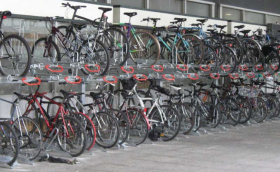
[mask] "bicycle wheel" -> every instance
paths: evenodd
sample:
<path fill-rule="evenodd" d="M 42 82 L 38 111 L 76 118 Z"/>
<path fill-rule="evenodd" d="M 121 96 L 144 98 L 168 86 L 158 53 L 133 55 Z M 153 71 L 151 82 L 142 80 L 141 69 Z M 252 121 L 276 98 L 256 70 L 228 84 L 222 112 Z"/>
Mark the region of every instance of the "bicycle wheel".
<path fill-rule="evenodd" d="M 74 118 L 78 120 L 82 125 L 86 133 L 87 138 L 86 143 L 86 150 L 92 150 L 90 149 L 94 146 L 96 138 L 96 134 L 95 127 L 93 122 L 86 114 L 78 112 L 70 112 L 69 115 Z"/>
<path fill-rule="evenodd" d="M 129 121 L 127 115 L 126 116 L 125 111 L 121 111 L 116 109 L 106 109 L 106 112 L 115 117 L 118 122 L 120 131 L 120 134 L 118 144 L 120 144 L 120 145 L 124 143 L 127 139 L 129 135 L 130 127 Z"/>
<path fill-rule="evenodd" d="M 252 115 L 252 107 L 249 101 L 246 99 L 242 97 L 237 97 L 237 99 L 236 99 L 238 102 L 239 103 L 240 115 L 241 116 L 240 121 L 239 123 L 243 124 L 250 120 L 250 119 Z"/>
<path fill-rule="evenodd" d="M 184 64 L 190 64 L 192 63 L 196 65 L 200 64 L 203 59 L 204 55 L 204 47 L 203 43 L 197 36 L 189 35 L 184 35 L 183 38 L 183 40 L 181 39 L 178 41 L 176 45 L 177 49 L 177 56 L 179 61 Z"/>
<path fill-rule="evenodd" d="M 222 43 L 227 46 L 233 49 L 235 52 L 237 56 L 236 55 L 237 59 L 237 65 L 241 63 L 243 59 L 244 54 L 242 46 L 238 41 L 231 39 L 227 39 L 229 40 L 223 40 Z"/>
<path fill-rule="evenodd" d="M 163 105 L 159 107 L 161 108 L 160 109 L 156 109 L 151 112 L 149 119 L 149 121 L 153 131 L 157 132 L 163 141 L 169 141 L 175 138 L 179 132 L 181 124 L 180 119 L 180 117 L 178 113 L 175 109 L 168 105 Z M 164 121 L 161 120 L 163 119 Z"/>
<path fill-rule="evenodd" d="M 201 119 L 203 123 L 201 124 L 203 124 L 210 127 L 215 128 L 219 125 L 223 117 L 222 112 L 223 110 L 223 106 L 220 106 L 219 103 L 216 107 L 214 104 L 208 103 L 204 103 L 205 107 L 200 107 L 204 109 L 202 109 L 203 114 L 204 114 Z"/>
<path fill-rule="evenodd" d="M 68 152 L 72 157 L 76 157 L 81 155 L 84 151 L 86 149 L 87 135 L 82 124 L 76 119 L 68 116 L 64 116 L 64 120 L 60 119 L 56 124 L 56 128 L 53 129 L 58 129 L 57 138 L 57 142 L 60 148 L 64 151 Z"/>
<path fill-rule="evenodd" d="M 146 117 L 144 115 L 140 110 L 131 108 L 128 108 L 126 111 L 126 115 L 127 115 L 130 122 L 130 127 L 128 141 L 133 143 L 137 145 L 139 145 L 145 141 L 148 136 L 149 126 L 149 124 Z"/>
<path fill-rule="evenodd" d="M 264 66 L 264 62 L 265 62 L 264 56 L 261 50 L 261 45 L 260 47 L 259 43 L 254 40 L 250 39 L 242 39 L 242 45 L 244 53 L 243 59 L 242 62 L 243 64 L 256 65 L 260 65 Z"/>
<path fill-rule="evenodd" d="M 224 98 L 222 101 L 225 103 L 226 107 L 226 111 L 225 111 L 227 119 L 221 121 L 223 121 L 223 123 L 228 123 L 234 126 L 235 126 L 240 122 L 241 116 L 240 110 L 239 108 L 239 104 L 235 99 L 228 97 L 230 98 Z"/>
<path fill-rule="evenodd" d="M 93 114 L 92 120 L 95 126 L 96 130 L 96 143 L 100 146 L 104 148 L 110 148 L 114 146 L 118 143 L 119 139 L 120 131 L 118 123 L 114 117 L 109 114 L 105 112 L 98 112 L 100 113 Z"/>
<path fill-rule="evenodd" d="M 110 65 L 109 58 L 109 54 L 107 49 L 103 43 L 97 40 L 95 40 L 91 39 L 84 42 L 82 46 L 81 45 L 78 51 L 80 60 L 80 61 L 84 61 L 85 64 L 96 64 L 100 66 L 100 68 L 99 72 L 95 72 L 94 74 L 99 75 L 104 75 L 108 70 Z M 84 68 L 82 68 L 82 72 L 86 75 L 89 75 L 90 73 L 89 71 Z"/>
<path fill-rule="evenodd" d="M 266 104 L 266 103 L 262 98 L 258 97 L 256 98 L 250 98 L 250 100 L 252 108 L 252 114 L 251 118 L 255 120 L 258 123 L 262 122 L 267 116 L 268 112 L 267 112 L 268 110 Z"/>
<path fill-rule="evenodd" d="M 25 39 L 17 35 L 9 35 L 5 37 L 4 38 L 0 44 L 0 73 L 5 76 L 10 75 L 21 76 L 25 76 L 28 72 L 30 68 L 31 62 L 31 57 L 32 59 L 30 48 L 28 44 Z"/>
<path fill-rule="evenodd" d="M 19 144 L 18 139 L 16 134 L 9 124 L 8 124 L 4 122 L 0 122 L 0 157 L 2 162 L 6 163 L 11 166 L 13 165 L 17 158 L 19 153 Z"/>
<path fill-rule="evenodd" d="M 24 156 L 28 158 L 30 160 L 34 160 L 40 154 L 42 146 L 42 132 L 40 129 L 39 125 L 32 119 L 28 117 L 20 117 L 13 121 L 12 127 L 14 130 L 18 138 L 19 142 L 19 146 L 20 150 L 19 154 Z"/>
<path fill-rule="evenodd" d="M 59 61 L 61 61 L 61 55 L 58 47 L 55 42 L 49 39 L 45 38 L 41 38 L 37 40 L 32 48 L 32 54 L 33 58 L 48 58 L 49 61 L 53 63 Z"/>
<path fill-rule="evenodd" d="M 279 71 L 280 62 L 280 58 L 279 51 L 276 50 L 271 48 L 264 48 L 263 46 L 263 53 L 265 57 L 265 63 L 267 64 L 268 68 L 268 72 L 272 74 L 273 74 Z M 272 65 L 276 65 L 278 68 L 275 70 L 271 68 Z M 269 49 L 268 53 L 267 51 L 266 53 L 265 49 Z"/>
<path fill-rule="evenodd" d="M 194 125 L 194 119 L 195 119 L 194 115 L 190 109 L 187 103 L 176 103 L 174 104 L 176 108 L 176 109 L 178 112 L 180 116 L 181 126 L 181 128 L 180 128 L 184 135 L 186 135 L 190 133 L 191 132 Z"/>
<path fill-rule="evenodd" d="M 228 73 L 233 73 L 235 71 L 237 64 L 236 54 L 230 47 L 226 46 L 220 47 L 222 46 L 217 46 L 219 47 L 215 47 L 217 55 L 221 57 L 218 57 L 218 59 L 224 58 L 222 59 L 224 60 L 221 60 L 219 64 L 220 68 L 219 70 L 222 71 L 221 66 L 227 65 L 230 66 L 230 70 L 225 72 Z"/>
<path fill-rule="evenodd" d="M 121 66 L 125 64 L 125 63 L 129 57 L 130 51 L 129 42 L 126 35 L 120 30 L 115 28 L 111 28 L 104 30 L 103 35 L 98 38 L 108 49 L 110 56 L 113 60 L 114 64 L 119 65 Z"/>
<path fill-rule="evenodd" d="M 135 32 L 132 37 L 131 36 L 129 41 L 130 43 L 130 56 L 132 60 L 136 63 L 143 63 L 143 61 L 141 62 L 137 61 L 140 60 L 145 60 L 145 62 L 148 61 L 147 64 L 152 65 L 154 65 L 158 60 L 160 56 L 160 47 L 159 43 L 155 37 L 150 33 L 145 31 L 137 31 L 139 32 Z"/>
<path fill-rule="evenodd" d="M 276 102 L 278 102 L 272 95 L 266 94 L 264 94 L 260 96 L 260 97 L 264 98 L 263 99 L 266 103 L 266 104 L 268 111 L 267 118 L 271 119 L 272 118 L 278 114 L 279 109 L 278 105 L 280 105 Z"/>

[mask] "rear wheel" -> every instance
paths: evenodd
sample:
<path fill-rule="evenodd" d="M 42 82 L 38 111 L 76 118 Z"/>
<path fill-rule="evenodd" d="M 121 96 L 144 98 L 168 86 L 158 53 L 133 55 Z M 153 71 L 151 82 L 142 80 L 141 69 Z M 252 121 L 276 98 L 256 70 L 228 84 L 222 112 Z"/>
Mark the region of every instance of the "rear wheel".
<path fill-rule="evenodd" d="M 4 158 L 4 163 L 6 163 L 11 166 L 13 165 L 17 158 L 19 153 L 19 145 L 18 138 L 16 134 L 9 124 L 8 124 L 4 122 L 0 122 L 0 154 L 1 160 L 2 162 Z"/>
<path fill-rule="evenodd" d="M 131 37 L 129 41 L 130 43 L 130 56 L 133 61 L 137 63 L 141 63 L 137 60 L 142 60 L 142 63 L 145 62 L 147 60 L 149 65 L 154 65 L 158 60 L 160 56 L 160 46 L 158 41 L 151 33 L 144 31 L 137 31 L 139 32 L 135 32 L 133 36 Z"/>
<path fill-rule="evenodd" d="M 25 39 L 17 35 L 7 35 L 2 41 L 1 39 L 0 48 L 0 73 L 5 76 L 9 75 L 24 76 L 27 74 L 30 68 L 31 62 L 31 57 L 32 59 L 30 48 L 28 44 Z"/>

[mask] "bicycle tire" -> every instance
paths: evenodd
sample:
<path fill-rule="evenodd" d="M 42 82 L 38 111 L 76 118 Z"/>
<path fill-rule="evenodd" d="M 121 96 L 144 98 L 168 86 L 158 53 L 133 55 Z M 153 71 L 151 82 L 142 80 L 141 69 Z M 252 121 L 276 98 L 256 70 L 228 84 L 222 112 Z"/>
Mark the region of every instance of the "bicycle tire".
<path fill-rule="evenodd" d="M 244 54 L 244 53 L 241 43 L 236 40 L 229 39 L 227 40 L 223 40 L 222 43 L 227 46 L 229 46 L 229 47 L 234 49 L 236 51 L 237 59 L 237 65 L 238 65 L 242 62 Z"/>
<path fill-rule="evenodd" d="M 170 126 L 165 126 L 165 125 L 169 125 L 172 123 L 169 121 L 164 121 L 164 124 L 163 126 L 161 125 L 158 130 L 160 130 L 160 136 L 163 141 L 168 141 L 172 140 L 178 135 L 180 128 L 181 123 L 180 121 L 180 117 L 178 113 L 172 106 L 166 105 L 161 105 L 160 107 L 160 111 L 161 109 L 163 111 L 164 108 L 170 109 L 165 111 L 173 111 L 173 112 L 172 116 L 176 116 L 175 117 L 178 122 L 177 126 L 178 125 L 176 129 L 174 129 L 174 134 L 173 134 L 169 137 L 166 135 L 164 130 L 166 130 L 166 128 L 170 128 Z M 161 124 L 162 123 L 160 115 L 158 114 L 161 114 L 157 112 L 159 111 L 156 107 L 150 114 L 148 118 L 149 120 L 150 125 L 153 127 L 153 130 L 157 130 L 156 129 L 154 125 L 156 124 L 157 126 L 156 122 L 152 122 L 155 121 L 161 121 Z M 167 133 L 169 134 L 170 132 L 168 131 Z M 167 116 L 166 118 L 168 118 Z M 174 122 L 173 120 L 172 122 Z M 171 127 L 173 127 L 172 125 Z M 157 115 L 159 116 L 156 116 Z"/>
<path fill-rule="evenodd" d="M 20 152 L 19 154 L 24 156 L 28 158 L 29 160 L 33 160 L 37 158 L 39 155 L 42 149 L 42 132 L 37 122 L 29 117 L 20 117 L 15 120 L 13 122 L 12 127 L 16 133 L 17 134 L 20 145 L 19 144 Z M 21 124 L 21 127 L 19 127 L 18 119 L 22 122 L 22 121 L 26 121 Z M 29 151 L 30 151 L 32 150 L 32 154 L 26 151 L 26 154 L 22 154 L 25 152 L 25 148 Z M 30 135 L 32 131 L 32 138 L 30 138 Z M 36 134 L 37 138 L 33 138 Z M 33 123 L 33 127 L 32 128 L 31 123 Z M 36 145 L 39 147 L 34 147 L 34 145 Z M 34 153 L 35 151 L 35 154 L 33 154 Z M 31 147 L 30 145 L 31 143 Z"/>
<path fill-rule="evenodd" d="M 124 50 L 126 53 L 123 59 L 121 60 L 116 60 L 119 61 L 118 65 L 121 66 L 125 64 L 128 59 L 130 55 L 130 53 L 129 40 L 128 40 L 126 35 L 121 30 L 114 28 L 110 28 L 105 30 L 104 31 L 102 37 L 101 36 L 97 39 L 100 40 L 102 43 L 101 39 L 106 37 L 107 35 L 107 40 L 110 32 L 116 32 L 121 35 L 123 41 L 125 46 L 120 47 L 119 42 L 116 42 L 116 40 L 108 40 L 110 41 L 102 40 L 108 44 L 103 43 L 105 44 L 103 45 L 107 45 L 108 48 L 109 46 L 108 50 L 110 53 L 111 58 L 113 58 L 114 60 L 114 62 L 116 62 L 115 57 L 114 59 L 114 54 L 116 54 L 116 52 L 119 52 L 119 49 L 115 47 L 119 46 L 120 50 L 123 50 L 120 52 L 124 53 Z M 125 47 L 124 48 L 124 49 L 121 48 Z M 116 44 L 118 45 L 115 45 Z"/>
<path fill-rule="evenodd" d="M 200 64 L 204 57 L 204 45 L 201 39 L 200 40 L 197 36 L 191 35 L 184 35 L 183 38 L 184 40 L 189 39 L 187 40 L 191 40 L 191 42 L 196 41 L 195 45 L 199 45 L 199 46 L 198 50 L 200 51 L 200 55 L 199 56 L 192 59 L 193 61 L 190 62 L 189 59 L 190 61 L 189 57 L 186 58 L 185 56 L 184 58 L 179 54 L 181 53 L 177 53 L 177 57 L 179 61 L 183 64 L 194 63 L 196 65 Z M 180 46 L 182 42 L 184 47 L 185 47 L 185 45 L 182 41 L 181 38 L 177 43 L 176 45 L 178 52 L 179 50 L 179 46 Z M 189 46 L 190 45 L 190 41 L 188 41 Z M 188 50 L 188 48 L 191 48 L 189 47 L 187 47 L 187 52 Z"/>
<path fill-rule="evenodd" d="M 191 132 L 194 125 L 194 119 L 195 119 L 194 115 L 190 109 L 188 104 L 186 103 L 176 103 L 174 104 L 181 118 L 180 121 L 181 119 L 181 129 L 184 135 L 186 135 L 190 133 Z M 180 107 L 181 105 L 182 109 Z"/>
<path fill-rule="evenodd" d="M 57 121 L 55 126 L 59 129 L 60 132 L 60 127 L 62 126 L 61 130 L 62 128 L 63 130 L 68 127 L 65 126 L 68 126 L 70 126 L 71 123 L 71 132 L 72 130 L 73 132 L 75 128 L 79 130 L 77 135 L 74 132 L 74 136 L 78 136 L 82 138 L 77 140 L 82 141 L 84 142 L 77 144 L 82 148 L 76 152 L 78 153 L 72 153 L 68 150 L 64 150 L 66 149 L 62 146 L 61 140 L 62 141 L 59 136 L 63 136 L 63 133 L 57 135 L 57 139 L 56 139 L 59 146 L 61 150 L 68 152 L 72 157 L 76 157 L 80 156 L 84 152 L 86 148 L 86 144 L 87 136 L 85 131 L 83 128 L 82 124 L 76 119 L 65 115 L 63 120 L 61 119 Z M 72 141 L 70 147 L 73 148 L 73 143 Z M 62 137 L 65 139 L 69 139 L 70 137 Z M 66 144 L 70 144 L 70 141 L 66 141 Z M 64 122 L 68 124 L 66 125 L 63 124 Z M 79 146 L 75 146 L 76 149 Z M 73 126 L 73 122 L 75 123 Z M 70 132 L 68 131 L 68 133 L 72 133 Z M 73 138 L 73 134 L 72 136 L 71 138 Z M 70 122 L 71 120 L 72 122 L 72 123 Z"/>
<path fill-rule="evenodd" d="M 5 36 L 0 43 L 0 50 L 1 56 L 7 53 L 8 57 L 1 57 L 0 72 L 3 76 L 12 75 L 14 75 L 25 76 L 28 72 L 29 71 L 32 59 L 31 51 L 29 46 L 26 40 L 22 37 L 18 35 L 7 35 L 9 36 Z M 27 57 L 26 62 L 23 62 L 23 69 L 21 72 L 17 73 L 15 73 L 15 71 L 19 71 L 18 67 L 20 59 L 20 54 L 22 59 L 23 52 L 22 54 L 22 52 L 16 52 L 16 49 L 12 46 L 21 46 L 16 48 L 21 50 L 22 51 L 22 47 L 21 49 L 22 44 L 25 49 L 26 52 L 24 52 Z M 12 67 L 13 68 L 11 72 L 7 73 L 8 72 L 4 70 L 3 65 L 5 65 L 5 63 L 8 63 L 6 68 L 7 68 L 9 72 L 11 70 L 8 68 Z M 18 41 L 20 42 L 10 41 L 8 40 L 13 39 L 14 39 Z M 9 46 L 10 48 L 11 46 L 11 52 L 8 51 Z M 5 50 L 1 50 L 3 46 Z M 11 55 L 11 53 L 16 53 L 13 55 Z M 15 56 L 12 58 L 10 58 L 10 56 Z M 14 69 L 15 66 L 18 69 Z M 7 42 L 8 45 L 6 45 Z"/>
<path fill-rule="evenodd" d="M 7 162 L 6 163 L 10 166 L 12 166 L 15 162 L 16 161 L 19 154 L 19 142 L 17 136 L 15 132 L 10 125 L 4 122 L 0 122 L 0 139 L 1 147 L 0 145 L 1 150 L 1 154 L 5 152 L 6 151 L 2 151 L 2 143 L 6 142 L 5 143 L 6 148 L 8 149 L 10 149 L 6 147 L 10 144 L 11 146 L 11 152 L 15 152 L 11 155 L 13 157 Z M 5 134 L 4 138 L 3 135 L 2 133 L 4 133 Z M 8 134 L 9 134 L 7 138 L 6 134 Z M 10 138 L 9 140 L 5 140 L 8 138 Z M 8 155 L 10 154 L 8 153 L 7 153 Z M 4 129 L 6 128 L 7 130 Z M 8 133 L 7 131 L 8 129 Z M 11 140 L 12 139 L 14 140 Z"/>
<path fill-rule="evenodd" d="M 44 37 L 46 38 L 41 38 L 37 40 L 32 48 L 32 52 L 31 52 L 33 57 L 36 56 L 46 58 L 50 58 L 48 59 L 52 62 L 61 61 L 61 54 L 59 49 L 56 43 L 53 41 Z M 50 51 L 41 53 L 40 49 L 41 50 L 45 51 L 46 49 L 50 49 L 53 48 L 52 51 L 54 51 L 54 58 L 52 54 L 50 54 Z"/>
<path fill-rule="evenodd" d="M 139 145 L 141 144 L 147 139 L 150 125 L 148 120 L 141 110 L 134 108 L 127 108 L 126 113 L 130 122 L 130 127 L 129 136 L 127 140 L 137 145 Z M 137 137 L 141 137 L 139 139 L 135 138 Z M 139 131 L 140 129 L 141 133 Z"/>
<path fill-rule="evenodd" d="M 94 114 L 92 118 L 92 120 L 95 126 L 96 132 L 96 144 L 104 148 L 109 148 L 113 147 L 118 143 L 119 139 L 120 131 L 119 126 L 117 121 L 114 117 L 109 114 L 105 112 L 99 112 L 95 114 Z M 105 138 L 107 137 L 105 131 L 111 128 L 115 129 L 113 139 L 109 138 Z M 98 121 L 102 121 L 103 125 L 103 126 L 100 125 L 102 124 Z M 105 120 L 107 120 L 107 124 L 105 124 Z M 99 120 L 101 119 L 102 117 L 102 120 Z M 107 128 L 103 128 L 106 127 L 108 127 Z M 98 119 L 99 117 L 100 119 Z M 108 120 L 109 119 L 111 120 Z"/>
<path fill-rule="evenodd" d="M 249 101 L 246 99 L 240 96 L 239 97 L 238 95 L 237 100 L 239 103 L 240 110 L 241 116 L 240 122 L 238 123 L 243 124 L 244 124 L 248 122 L 250 119 L 252 115 L 252 106 L 251 106 Z"/>
<path fill-rule="evenodd" d="M 160 57 L 160 46 L 158 40 L 150 33 L 146 31 L 138 31 L 134 33 L 134 36 L 130 37 L 129 41 L 130 45 L 130 58 L 136 63 L 137 63 L 136 59 L 139 58 L 141 59 L 143 56 L 145 61 L 146 60 L 148 59 L 152 61 L 149 65 L 153 65 L 156 64 Z M 149 36 L 149 41 L 152 40 L 152 43 L 149 43 L 154 46 L 154 49 L 151 51 L 156 51 L 152 54 L 155 54 L 153 59 L 152 59 L 149 57 L 144 57 L 144 55 L 143 54 L 136 57 L 136 53 L 133 52 L 141 52 L 140 51 L 136 49 L 139 45 L 137 45 L 138 43 L 138 41 L 132 42 L 134 38 L 135 41 L 135 37 L 140 38 L 143 43 L 143 39 L 141 39 L 142 35 L 141 37 L 140 34 L 147 34 L 145 35 Z M 146 50 L 145 51 L 148 49 L 143 47 L 141 48 Z M 133 53 L 135 54 L 135 59 L 132 54 Z M 146 47 L 145 45 L 144 47 Z"/>
<path fill-rule="evenodd" d="M 108 51 L 105 45 L 101 42 L 97 40 L 91 39 L 91 40 L 87 41 L 89 40 L 84 41 L 84 43 L 80 47 L 78 51 L 80 57 L 79 58 L 84 60 L 87 65 L 87 63 L 92 64 L 96 64 L 100 66 L 100 71 L 93 74 L 98 75 L 105 75 L 108 70 L 110 66 L 109 55 Z M 105 59 L 89 59 L 92 58 L 88 56 L 88 53 L 82 54 L 81 50 L 82 51 L 84 47 L 88 47 L 88 48 L 92 49 L 93 47 L 89 45 L 89 42 L 94 42 L 96 43 L 94 50 L 93 48 L 93 53 L 94 51 L 96 56 L 97 54 L 96 52 L 104 51 L 103 52 L 105 56 Z M 81 69 L 81 70 L 85 75 L 89 75 L 91 73 L 88 71 L 84 68 Z M 97 47 L 96 45 L 100 46 L 103 50 L 97 50 L 96 47 Z M 95 43 L 91 43 L 93 44 Z"/>

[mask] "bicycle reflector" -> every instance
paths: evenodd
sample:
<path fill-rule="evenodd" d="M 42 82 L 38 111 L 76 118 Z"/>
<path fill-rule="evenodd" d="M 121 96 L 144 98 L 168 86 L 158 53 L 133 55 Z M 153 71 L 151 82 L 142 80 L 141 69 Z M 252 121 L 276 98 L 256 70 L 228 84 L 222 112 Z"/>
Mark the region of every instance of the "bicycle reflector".
<path fill-rule="evenodd" d="M 199 78 L 198 74 L 194 73 L 195 74 L 188 74 L 188 77 L 192 80 L 198 80 Z"/>
<path fill-rule="evenodd" d="M 110 75 L 111 79 L 115 79 L 113 81 L 107 80 L 107 76 L 104 76 L 103 79 L 105 82 L 113 84 L 117 83 L 118 80 L 116 76 L 111 76 Z"/>
<path fill-rule="evenodd" d="M 229 71 L 230 70 L 230 66 L 228 65 L 221 65 L 221 69 L 224 71 Z"/>
<path fill-rule="evenodd" d="M 162 65 L 152 65 L 151 67 L 154 71 L 159 72 L 163 72 L 163 68 L 164 69 Z"/>
<path fill-rule="evenodd" d="M 210 77 L 214 79 L 219 79 L 220 78 L 220 74 L 216 73 L 212 73 L 211 72 Z"/>
<path fill-rule="evenodd" d="M 133 78 L 139 81 L 146 81 L 147 80 L 147 76 L 143 74 L 142 75 L 136 74 L 138 75 L 133 75 Z"/>
<path fill-rule="evenodd" d="M 249 70 L 248 69 L 247 65 L 239 65 L 239 69 L 243 71 Z"/>
<path fill-rule="evenodd" d="M 6 19 L 7 17 L 8 16 L 3 16 L 2 19 Z"/>
<path fill-rule="evenodd" d="M 67 83 L 72 84 L 80 84 L 82 80 L 81 77 L 77 76 L 71 77 L 73 76 L 70 77 L 68 76 L 64 78 Z M 74 80 L 75 81 L 70 81 L 70 80 Z"/>
<path fill-rule="evenodd" d="M 254 78 L 255 76 L 255 74 L 251 72 L 250 73 L 246 73 L 246 76 L 249 78 Z"/>
<path fill-rule="evenodd" d="M 174 81 L 175 79 L 174 75 L 171 74 L 167 75 L 163 74 L 162 76 L 165 80 L 170 81 Z"/>
<path fill-rule="evenodd" d="M 179 65 L 179 64 L 175 67 L 178 69 L 182 71 L 187 71 L 188 70 L 188 66 L 184 64 L 183 65 Z"/>
<path fill-rule="evenodd" d="M 255 68 L 258 70 L 263 70 L 263 66 L 261 65 L 255 65 Z"/>
<path fill-rule="evenodd" d="M 62 66 L 58 65 L 46 65 L 45 68 L 51 72 L 56 73 L 64 72 L 62 71 L 64 70 Z M 59 70 L 54 70 L 50 68 L 59 68 Z"/>
<path fill-rule="evenodd" d="M 85 64 L 85 66 L 84 66 L 87 71 L 92 72 L 99 72 L 100 70 L 100 66 L 97 64 Z M 89 69 L 94 67 L 94 68 L 98 68 L 96 69 Z"/>
<path fill-rule="evenodd" d="M 121 66 L 121 70 L 125 72 L 126 73 L 134 73 L 134 68 L 130 66 L 128 67 Z M 126 68 L 129 69 L 131 70 L 126 70 Z"/>
<path fill-rule="evenodd" d="M 37 77 L 33 78 L 31 81 L 27 81 L 26 82 L 27 78 L 22 78 L 22 82 L 27 85 L 30 86 L 36 86 L 41 84 L 41 79 Z M 35 78 L 35 82 L 34 80 Z"/>
<path fill-rule="evenodd" d="M 228 75 L 230 76 L 229 77 L 232 79 L 238 79 L 239 77 L 238 73 L 232 73 Z"/>
<path fill-rule="evenodd" d="M 208 65 L 201 65 L 199 68 L 203 71 L 209 71 L 210 70 L 210 66 Z"/>

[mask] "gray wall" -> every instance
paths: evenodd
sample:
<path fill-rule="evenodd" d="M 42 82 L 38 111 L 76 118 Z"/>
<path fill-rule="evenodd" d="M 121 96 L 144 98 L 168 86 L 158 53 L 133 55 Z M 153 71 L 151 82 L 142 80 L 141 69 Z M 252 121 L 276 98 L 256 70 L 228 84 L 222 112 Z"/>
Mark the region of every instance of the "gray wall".
<path fill-rule="evenodd" d="M 280 0 L 203 0 L 206 1 L 214 2 L 217 4 L 224 4 L 246 8 L 256 10 L 269 12 L 273 13 L 277 13 L 280 14 Z"/>

